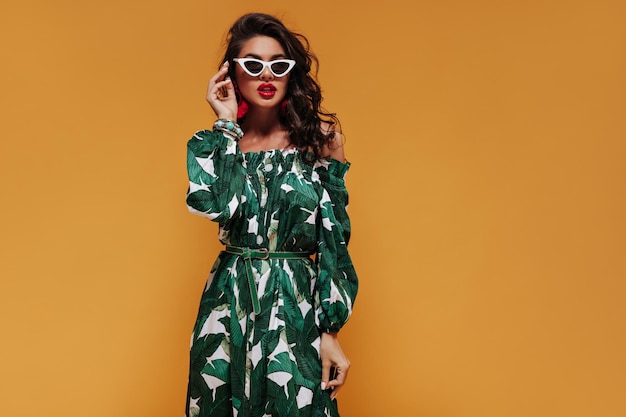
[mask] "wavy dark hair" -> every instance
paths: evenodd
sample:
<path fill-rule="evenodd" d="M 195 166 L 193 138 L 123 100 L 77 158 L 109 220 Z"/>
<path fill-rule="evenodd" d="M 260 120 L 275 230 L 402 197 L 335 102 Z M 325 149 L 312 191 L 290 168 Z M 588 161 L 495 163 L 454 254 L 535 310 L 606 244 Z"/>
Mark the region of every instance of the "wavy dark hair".
<path fill-rule="evenodd" d="M 220 64 L 226 61 L 230 62 L 229 77 L 235 81 L 235 66 L 233 61 L 239 54 L 245 42 L 256 36 L 268 36 L 278 41 L 285 51 L 287 57 L 296 61 L 295 65 L 290 74 L 286 96 L 287 104 L 284 112 L 280 112 L 279 121 L 287 130 L 291 144 L 300 150 L 308 162 L 313 162 L 321 158 L 324 147 L 331 146 L 334 139 L 336 129 L 340 129 L 340 122 L 334 113 L 330 113 L 322 108 L 321 103 L 323 99 L 320 87 L 316 80 L 319 63 L 316 56 L 310 49 L 309 42 L 305 36 L 291 31 L 276 17 L 260 13 L 250 13 L 239 18 L 229 30 L 226 40 L 227 45 L 224 57 Z M 322 129 L 322 123 L 328 123 L 328 128 Z"/>

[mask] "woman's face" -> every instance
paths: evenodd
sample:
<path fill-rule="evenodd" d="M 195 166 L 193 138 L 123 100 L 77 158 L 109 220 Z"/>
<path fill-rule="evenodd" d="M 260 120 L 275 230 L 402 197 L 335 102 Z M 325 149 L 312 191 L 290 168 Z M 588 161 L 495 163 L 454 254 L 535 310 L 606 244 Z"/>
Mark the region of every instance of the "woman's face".
<path fill-rule="evenodd" d="M 279 105 L 286 96 L 289 77 L 289 73 L 279 77 L 274 74 L 267 66 L 263 68 L 262 72 L 256 76 L 252 76 L 243 69 L 239 62 L 235 62 L 235 74 L 236 80 L 240 93 L 249 104 L 251 109 L 255 107 L 264 108 L 271 108 Z M 286 56 L 283 48 L 279 42 L 273 38 L 265 36 L 257 36 L 245 42 L 237 58 L 253 58 L 267 62 L 277 60 L 291 58 Z"/>

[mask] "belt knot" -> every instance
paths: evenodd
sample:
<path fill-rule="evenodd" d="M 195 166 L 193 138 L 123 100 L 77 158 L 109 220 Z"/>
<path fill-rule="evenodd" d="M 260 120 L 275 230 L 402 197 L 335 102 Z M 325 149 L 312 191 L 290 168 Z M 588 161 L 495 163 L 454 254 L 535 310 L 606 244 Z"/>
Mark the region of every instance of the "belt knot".
<path fill-rule="evenodd" d="M 256 259 L 265 260 L 269 259 L 269 250 L 265 248 L 252 249 L 248 247 L 240 247 L 240 256 L 244 259 Z"/>
<path fill-rule="evenodd" d="M 256 314 L 260 313 L 261 308 L 259 298 L 257 294 L 256 284 L 254 280 L 254 274 L 252 268 L 252 259 L 265 260 L 272 258 L 273 259 L 305 259 L 310 257 L 311 253 L 301 252 L 284 252 L 270 251 L 265 248 L 257 248 L 241 247 L 226 245 L 225 252 L 240 256 L 244 261 L 249 289 L 254 313 Z"/>

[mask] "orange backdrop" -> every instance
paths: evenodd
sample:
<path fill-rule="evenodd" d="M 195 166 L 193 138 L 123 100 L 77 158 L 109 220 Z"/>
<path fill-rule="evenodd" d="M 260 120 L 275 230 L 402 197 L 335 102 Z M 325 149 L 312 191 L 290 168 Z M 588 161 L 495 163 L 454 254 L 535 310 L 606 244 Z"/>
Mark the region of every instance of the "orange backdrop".
<path fill-rule="evenodd" d="M 344 417 L 415 416 L 419 417 L 626 416 L 625 314 L 626 179 L 626 9 L 624 1 L 467 1 L 411 2 L 402 0 L 349 2 L 280 0 L 262 8 L 308 36 L 322 63 L 320 75 L 328 109 L 340 114 L 347 140 L 347 156 L 354 165 L 348 177 L 354 230 L 351 248 L 362 285 L 354 317 L 341 336 L 354 366 L 339 402 Z M 206 276 L 219 248 L 214 224 L 186 212 L 185 142 L 196 129 L 210 127 L 214 117 L 203 99 L 206 82 L 217 66 L 224 32 L 240 13 L 262 9 L 257 2 L 161 1 L 5 0 L 0 15 L 1 74 L 0 153 L 2 212 L 0 219 L 0 331 L 0 416 L 181 417 L 184 408 L 188 341 Z"/>

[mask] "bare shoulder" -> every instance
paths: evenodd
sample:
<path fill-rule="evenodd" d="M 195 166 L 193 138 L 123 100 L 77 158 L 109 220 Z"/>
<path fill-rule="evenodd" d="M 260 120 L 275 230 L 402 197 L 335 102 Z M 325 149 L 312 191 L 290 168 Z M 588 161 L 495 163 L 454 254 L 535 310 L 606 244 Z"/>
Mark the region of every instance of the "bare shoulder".
<path fill-rule="evenodd" d="M 330 144 L 324 147 L 323 152 L 323 156 L 332 158 L 338 161 L 342 162 L 346 162 L 343 144 L 343 137 L 340 131 L 336 130 L 334 132 L 334 137 Z M 331 126 L 329 123 L 323 122 L 322 121 L 321 128 L 324 133 L 328 133 Z"/>

